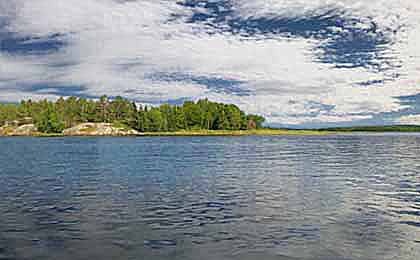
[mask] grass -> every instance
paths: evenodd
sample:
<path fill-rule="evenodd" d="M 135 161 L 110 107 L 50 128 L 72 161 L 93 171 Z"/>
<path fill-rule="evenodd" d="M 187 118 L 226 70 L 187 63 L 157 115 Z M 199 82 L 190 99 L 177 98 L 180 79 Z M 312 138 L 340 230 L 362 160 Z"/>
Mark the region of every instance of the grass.
<path fill-rule="evenodd" d="M 119 122 L 114 122 L 112 125 L 112 127 L 120 129 L 127 131 L 132 130 L 130 127 L 123 123 Z"/>
<path fill-rule="evenodd" d="M 262 136 L 285 135 L 326 135 L 331 133 L 326 131 L 306 130 L 296 130 L 274 129 L 259 129 L 257 130 L 195 130 L 187 131 L 165 132 L 146 132 L 141 135 L 148 136 L 250 136 L 257 135 Z"/>
<path fill-rule="evenodd" d="M 228 130 L 192 130 L 188 131 L 166 132 L 150 132 L 142 133 L 146 136 L 245 136 L 258 135 L 262 136 L 279 135 L 290 135 L 297 136 L 314 135 L 318 136 L 336 134 L 344 133 L 361 132 L 379 132 L 377 133 L 386 132 L 420 132 L 420 126 L 406 125 L 391 125 L 389 126 L 348 127 L 338 128 L 332 128 L 312 130 L 304 130 L 282 129 L 276 129 L 268 128 L 253 130 L 230 131 Z"/>
<path fill-rule="evenodd" d="M 303 130 L 281 129 L 276 129 L 268 128 L 252 130 L 189 130 L 170 132 L 149 132 L 141 133 L 137 136 L 269 136 L 282 135 L 305 136 L 313 135 L 320 136 L 334 134 L 358 132 L 420 132 L 420 126 L 398 125 L 396 126 L 384 126 L 362 127 L 354 127 L 332 128 L 313 130 Z M 41 133 L 37 132 L 30 136 L 41 137 L 62 137 L 67 135 L 60 133 L 49 134 L 51 133 Z M 96 128 L 92 127 L 79 130 L 87 134 L 97 130 Z M 121 128 L 125 130 L 132 130 L 124 124 L 114 124 L 113 126 L 117 128 Z M 2 128 L 5 135 L 12 132 L 14 128 L 12 127 Z"/>
<path fill-rule="evenodd" d="M 33 135 L 30 136 L 34 137 L 63 137 L 65 136 L 61 133 L 43 133 L 39 132 Z"/>
<path fill-rule="evenodd" d="M 83 128 L 79 130 L 80 132 L 87 133 L 91 133 L 97 131 L 97 128 L 93 127 L 86 127 L 88 128 Z"/>

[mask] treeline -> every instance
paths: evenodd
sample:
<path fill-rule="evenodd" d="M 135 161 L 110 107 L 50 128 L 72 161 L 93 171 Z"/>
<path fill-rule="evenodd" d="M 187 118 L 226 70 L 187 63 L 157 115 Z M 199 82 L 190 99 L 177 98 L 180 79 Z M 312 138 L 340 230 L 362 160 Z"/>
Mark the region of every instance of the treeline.
<path fill-rule="evenodd" d="M 319 129 L 319 131 L 323 131 L 344 132 L 420 132 L 420 126 L 418 125 L 387 125 L 383 126 L 368 126 L 346 127 L 339 127 L 327 128 Z"/>
<path fill-rule="evenodd" d="M 236 106 L 232 104 L 226 104 L 211 102 L 206 99 L 195 102 L 187 101 L 182 106 L 165 104 L 158 107 L 138 106 L 134 103 L 121 97 L 117 97 L 111 100 L 107 96 L 103 96 L 98 100 L 91 100 L 82 98 L 70 97 L 66 99 L 60 98 L 54 102 L 44 100 L 37 102 L 29 100 L 20 102 L 20 104 L 0 104 L 0 126 L 8 124 L 19 124 L 33 122 L 41 133 L 57 133 L 81 123 L 91 122 L 96 123 L 112 123 L 126 126 L 142 132 L 174 131 L 187 130 L 241 130 L 261 128 L 265 119 L 257 115 L 247 115 Z"/>

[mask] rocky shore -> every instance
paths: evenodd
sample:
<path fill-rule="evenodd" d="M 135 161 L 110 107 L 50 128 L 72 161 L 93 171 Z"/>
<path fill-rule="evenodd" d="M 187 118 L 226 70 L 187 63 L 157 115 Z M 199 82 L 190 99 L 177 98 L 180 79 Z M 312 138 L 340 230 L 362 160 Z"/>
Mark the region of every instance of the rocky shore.
<path fill-rule="evenodd" d="M 141 135 L 141 133 L 135 130 L 122 127 L 117 127 L 110 123 L 83 123 L 74 127 L 64 130 L 63 133 L 64 136 L 134 136 Z"/>
<path fill-rule="evenodd" d="M 37 129 L 35 125 L 33 124 L 26 124 L 16 127 L 6 126 L 0 127 L 0 136 L 34 136 L 39 134 Z"/>
<path fill-rule="evenodd" d="M 83 123 L 74 127 L 66 129 L 61 133 L 55 135 L 70 136 L 138 136 L 143 134 L 135 130 L 122 127 L 115 126 L 110 123 Z M 6 126 L 0 127 L 0 136 L 49 136 L 39 132 L 34 124 L 25 124 L 23 125 L 14 127 L 12 126 Z"/>
<path fill-rule="evenodd" d="M 118 125 L 110 123 L 81 123 L 71 128 L 65 129 L 62 133 L 50 134 L 39 132 L 34 124 L 8 125 L 0 127 L 0 136 L 23 136 L 46 137 L 78 136 L 108 136 L 112 137 L 129 136 L 238 136 L 261 135 L 269 136 L 272 135 L 327 135 L 335 132 L 323 131 L 301 130 L 273 129 L 264 129 L 229 131 L 231 130 L 199 130 L 195 131 L 191 130 L 187 131 L 163 132 L 140 132 L 122 125 Z"/>

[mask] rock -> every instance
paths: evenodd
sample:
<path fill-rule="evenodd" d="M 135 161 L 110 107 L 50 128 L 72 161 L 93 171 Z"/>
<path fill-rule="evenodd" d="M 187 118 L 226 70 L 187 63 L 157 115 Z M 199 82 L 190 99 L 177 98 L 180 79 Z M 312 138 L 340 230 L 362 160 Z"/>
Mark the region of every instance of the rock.
<path fill-rule="evenodd" d="M 36 134 L 38 131 L 37 127 L 33 124 L 26 124 L 18 127 L 13 131 L 13 135 L 16 136 L 30 136 Z"/>
<path fill-rule="evenodd" d="M 30 117 L 25 117 L 20 119 L 11 121 L 6 121 L 4 126 L 7 127 L 17 127 L 19 126 L 33 124 L 33 119 Z"/>
<path fill-rule="evenodd" d="M 68 136 L 132 136 L 141 135 L 143 134 L 132 129 L 128 129 L 124 127 L 117 127 L 110 123 L 83 123 L 68 129 L 63 130 L 63 135 Z M 25 124 L 17 127 L 7 126 L 0 127 L 0 136 L 36 136 L 40 134 L 34 124 Z"/>
<path fill-rule="evenodd" d="M 132 136 L 141 135 L 141 133 L 137 131 L 132 129 L 128 129 L 121 127 L 117 127 L 110 123 L 83 123 L 74 127 L 63 130 L 63 134 L 67 136 Z"/>
<path fill-rule="evenodd" d="M 13 128 L 9 126 L 4 126 L 0 128 L 0 136 L 32 136 L 37 134 L 38 132 L 36 126 L 33 124 L 26 124 L 15 128 Z"/>

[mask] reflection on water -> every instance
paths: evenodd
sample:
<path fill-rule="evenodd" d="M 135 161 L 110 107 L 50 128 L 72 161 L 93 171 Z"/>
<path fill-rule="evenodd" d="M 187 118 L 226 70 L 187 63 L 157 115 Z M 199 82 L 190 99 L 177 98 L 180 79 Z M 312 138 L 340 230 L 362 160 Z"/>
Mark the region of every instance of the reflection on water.
<path fill-rule="evenodd" d="M 249 137 L 227 138 L 222 137 L 140 138 L 71 138 L 60 139 L 0 138 L 0 259 L 179 259 L 246 259 L 420 259 L 420 136 L 410 135 L 350 135 L 321 137 Z"/>

